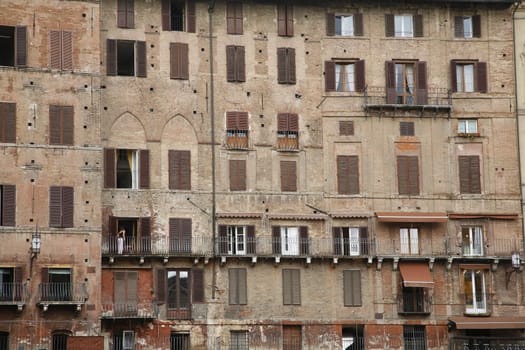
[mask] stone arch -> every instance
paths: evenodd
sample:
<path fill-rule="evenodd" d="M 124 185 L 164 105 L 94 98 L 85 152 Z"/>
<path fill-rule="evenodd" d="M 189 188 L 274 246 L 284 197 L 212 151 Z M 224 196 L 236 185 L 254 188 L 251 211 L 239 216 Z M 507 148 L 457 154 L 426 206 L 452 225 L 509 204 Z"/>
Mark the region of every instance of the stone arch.
<path fill-rule="evenodd" d="M 144 126 L 140 120 L 136 116 L 129 112 L 124 112 L 114 121 L 110 128 L 107 146 L 111 148 L 145 149 L 147 148 L 146 133 Z"/>

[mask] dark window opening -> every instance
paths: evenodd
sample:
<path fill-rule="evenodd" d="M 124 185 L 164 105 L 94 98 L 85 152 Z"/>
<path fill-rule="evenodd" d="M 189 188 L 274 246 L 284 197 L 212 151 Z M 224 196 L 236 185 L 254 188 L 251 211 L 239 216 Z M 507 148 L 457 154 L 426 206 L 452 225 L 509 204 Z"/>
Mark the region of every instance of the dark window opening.
<path fill-rule="evenodd" d="M 184 31 L 185 4 L 185 0 L 170 0 L 170 30 L 175 31 Z"/>
<path fill-rule="evenodd" d="M 179 333 L 171 333 L 170 336 L 170 350 L 190 350 L 190 336 L 189 334 Z"/>
<path fill-rule="evenodd" d="M 137 188 L 134 185 L 137 176 L 136 171 L 137 154 L 136 151 L 123 149 L 117 149 L 117 188 Z"/>
<path fill-rule="evenodd" d="M 356 326 L 342 327 L 342 350 L 365 350 L 364 343 L 364 327 L 360 325 L 354 325 Z"/>
<path fill-rule="evenodd" d="M 167 300 L 168 308 L 171 318 L 182 319 L 188 319 L 191 311 L 191 295 L 190 272 L 187 270 L 169 270 L 167 273 Z"/>
<path fill-rule="evenodd" d="M 44 269 L 42 273 L 43 275 L 42 279 L 43 281 L 41 291 L 41 301 L 72 301 L 72 292 L 71 269 L 65 268 L 54 268 L 52 269 Z"/>
<path fill-rule="evenodd" d="M 9 350 L 9 333 L 5 332 L 0 332 L 0 350 Z"/>
<path fill-rule="evenodd" d="M 69 335 L 66 333 L 54 333 L 52 337 L 52 342 L 53 344 L 52 349 L 55 350 L 67 350 L 67 340 Z"/>
<path fill-rule="evenodd" d="M 122 76 L 135 76 L 135 56 L 134 51 L 135 41 L 123 41 L 119 40 L 117 43 L 117 75 Z"/>
<path fill-rule="evenodd" d="M 429 312 L 428 298 L 427 293 L 427 289 L 419 287 L 403 287 L 402 293 L 402 312 L 409 313 L 425 313 Z"/>
<path fill-rule="evenodd" d="M 15 66 L 15 27 L 5 26 L 0 26 L 0 66 Z"/>
<path fill-rule="evenodd" d="M 13 297 L 14 277 L 14 272 L 13 268 L 0 268 L 0 301 L 11 301 Z M 0 349 L 4 349 L 1 345 L 1 337 L 0 340 Z"/>
<path fill-rule="evenodd" d="M 403 326 L 404 350 L 426 350 L 427 346 L 426 345 L 426 335 L 425 326 Z"/>

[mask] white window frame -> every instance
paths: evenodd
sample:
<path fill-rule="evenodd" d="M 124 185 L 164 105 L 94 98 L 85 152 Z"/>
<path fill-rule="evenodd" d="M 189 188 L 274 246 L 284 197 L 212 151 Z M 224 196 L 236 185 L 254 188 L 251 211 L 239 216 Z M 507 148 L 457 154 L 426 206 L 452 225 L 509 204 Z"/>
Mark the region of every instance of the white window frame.
<path fill-rule="evenodd" d="M 456 83 L 457 81 L 456 88 L 457 92 L 475 92 L 475 63 L 456 63 Z"/>
<path fill-rule="evenodd" d="M 467 269 L 463 271 L 464 280 L 465 302 L 465 313 L 470 314 L 485 314 L 487 311 L 487 307 L 485 277 L 485 271 L 481 269 L 479 270 Z M 471 296 L 472 302 L 471 304 L 467 304 L 467 295 Z"/>
<path fill-rule="evenodd" d="M 340 36 L 354 36 L 354 20 L 353 15 L 336 15 L 335 18 L 335 35 Z"/>
<path fill-rule="evenodd" d="M 414 37 L 414 26 L 413 15 L 409 14 L 405 14 L 401 15 L 394 15 L 394 33 L 395 37 Z"/>
<path fill-rule="evenodd" d="M 344 227 L 341 233 L 341 252 L 343 256 L 360 256 L 360 231 L 359 227 Z"/>
<path fill-rule="evenodd" d="M 462 227 L 461 233 L 462 237 L 462 247 L 464 256 L 483 256 L 484 253 L 483 248 L 483 231 L 481 226 L 469 226 L 467 227 Z"/>
<path fill-rule="evenodd" d="M 458 133 L 463 134 L 477 134 L 478 132 L 478 123 L 477 119 L 459 119 L 458 122 Z"/>
<path fill-rule="evenodd" d="M 407 255 L 419 255 L 419 232 L 418 228 L 400 228 L 400 253 Z"/>
<path fill-rule="evenodd" d="M 351 92 L 355 91 L 355 64 L 352 62 L 335 62 L 335 79 L 336 91 L 342 91 Z"/>
<path fill-rule="evenodd" d="M 289 227 L 283 226 L 280 227 L 281 235 L 281 249 L 282 255 L 299 255 L 299 227 Z"/>
<path fill-rule="evenodd" d="M 473 20 L 472 16 L 463 16 L 463 37 L 466 38 L 473 38 Z"/>
<path fill-rule="evenodd" d="M 246 255 L 247 239 L 247 231 L 245 226 L 228 226 L 227 231 L 228 253 L 230 255 Z"/>

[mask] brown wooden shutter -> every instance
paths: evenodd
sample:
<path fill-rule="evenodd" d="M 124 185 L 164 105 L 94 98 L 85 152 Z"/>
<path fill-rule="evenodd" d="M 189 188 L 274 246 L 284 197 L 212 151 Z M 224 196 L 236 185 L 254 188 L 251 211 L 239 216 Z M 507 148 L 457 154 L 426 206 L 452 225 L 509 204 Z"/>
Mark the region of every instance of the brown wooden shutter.
<path fill-rule="evenodd" d="M 245 77 L 245 51 L 244 46 L 237 46 L 235 52 L 235 56 L 236 81 L 241 82 L 245 82 L 246 78 Z"/>
<path fill-rule="evenodd" d="M 340 121 L 339 124 L 339 134 L 342 136 L 350 136 L 354 135 L 354 122 L 352 121 Z"/>
<path fill-rule="evenodd" d="M 127 28 L 134 28 L 134 0 L 127 0 L 126 13 L 126 20 Z"/>
<path fill-rule="evenodd" d="M 49 143 L 52 145 L 57 145 L 61 144 L 61 125 L 60 106 L 50 105 L 49 108 Z"/>
<path fill-rule="evenodd" d="M 178 79 L 180 75 L 179 76 L 180 69 L 179 71 L 180 65 L 179 56 L 180 54 L 179 49 L 179 45 L 176 43 L 170 43 L 170 78 L 173 79 Z"/>
<path fill-rule="evenodd" d="M 16 143 L 16 103 L 6 103 L 0 102 L 0 142 L 7 143 Z"/>
<path fill-rule="evenodd" d="M 204 270 L 202 269 L 192 269 L 192 302 L 195 303 L 202 303 L 205 301 L 204 278 Z"/>
<path fill-rule="evenodd" d="M 282 278 L 283 300 L 283 304 L 286 305 L 291 305 L 292 303 L 292 270 L 290 269 L 283 269 L 282 272 Z"/>
<path fill-rule="evenodd" d="M 227 81 L 230 82 L 234 82 L 236 81 L 236 77 L 235 75 L 236 71 L 235 62 L 235 46 L 228 45 L 227 47 L 226 45 L 226 59 Z"/>
<path fill-rule="evenodd" d="M 121 303 L 127 301 L 126 282 L 126 272 L 122 271 L 116 271 L 113 273 L 114 283 L 114 302 L 117 303 Z M 119 312 L 116 309 L 115 312 Z"/>
<path fill-rule="evenodd" d="M 184 150 L 169 150 L 168 154 L 169 160 L 169 189 L 187 190 L 191 190 L 191 155 L 190 151 Z"/>
<path fill-rule="evenodd" d="M 62 114 L 62 144 L 67 145 L 74 145 L 74 106 L 61 106 Z"/>
<path fill-rule="evenodd" d="M 22 267 L 19 267 L 19 266 L 14 268 L 14 278 L 13 280 L 15 284 L 14 291 L 14 296 L 16 301 L 21 301 L 24 293 L 22 284 L 23 280 L 23 271 Z"/>
<path fill-rule="evenodd" d="M 160 269 L 156 269 L 156 302 L 159 304 L 164 304 L 166 301 L 166 270 L 164 269 L 158 268 Z"/>
<path fill-rule="evenodd" d="M 180 219 L 181 223 L 182 236 L 183 246 L 183 250 L 186 252 L 191 252 L 192 250 L 192 219 Z"/>
<path fill-rule="evenodd" d="M 344 279 L 344 306 L 361 306 L 361 281 L 360 270 L 344 270 L 343 281 Z"/>
<path fill-rule="evenodd" d="M 278 113 L 277 120 L 277 127 L 278 131 L 289 131 L 288 114 L 289 113 Z"/>
<path fill-rule="evenodd" d="M 355 91 L 360 92 L 364 92 L 365 88 L 366 88 L 365 77 L 365 61 L 363 60 L 359 60 L 354 63 L 355 71 Z"/>
<path fill-rule="evenodd" d="M 459 164 L 459 171 L 460 189 L 460 193 L 471 193 L 475 194 L 477 193 L 481 193 L 480 166 L 479 156 L 458 156 Z"/>
<path fill-rule="evenodd" d="M 480 15 L 475 15 L 473 16 L 472 17 L 472 23 L 473 37 L 476 38 L 480 38 L 481 36 L 481 19 Z"/>
<path fill-rule="evenodd" d="M 327 13 L 326 18 L 326 35 L 329 36 L 334 36 L 335 34 L 335 14 L 333 13 Z"/>
<path fill-rule="evenodd" d="M 287 3 L 277 4 L 277 11 L 278 33 L 279 36 L 293 36 L 293 6 Z"/>
<path fill-rule="evenodd" d="M 349 156 L 349 172 L 348 176 L 349 184 L 349 194 L 359 194 L 359 165 L 358 156 Z"/>
<path fill-rule="evenodd" d="M 237 112 L 238 130 L 248 131 L 249 129 L 248 116 L 248 112 Z"/>
<path fill-rule="evenodd" d="M 140 172 L 139 179 L 140 182 L 138 187 L 146 189 L 150 187 L 150 175 L 149 166 L 150 168 L 149 161 L 149 150 L 140 150 L 139 155 L 139 160 L 140 162 L 139 171 Z"/>
<path fill-rule="evenodd" d="M 354 15 L 353 13 L 354 32 L 354 36 L 363 36 L 364 34 L 364 32 L 363 27 L 364 29 L 363 22 L 363 14 L 361 13 L 355 13 Z"/>
<path fill-rule="evenodd" d="M 288 65 L 287 69 L 288 73 L 288 83 L 295 84 L 296 82 L 296 72 L 295 53 L 295 49 L 293 48 L 288 48 L 287 51 L 287 60 Z"/>
<path fill-rule="evenodd" d="M 255 230 L 255 226 L 251 225 L 247 225 L 249 226 L 246 226 L 247 232 L 247 254 L 256 254 L 256 245 Z"/>
<path fill-rule="evenodd" d="M 278 74 L 278 83 L 287 83 L 287 78 L 286 80 L 287 75 L 286 58 L 286 48 L 278 48 L 277 50 Z"/>
<path fill-rule="evenodd" d="M 231 305 L 235 305 L 239 304 L 239 276 L 238 271 L 241 270 L 236 268 L 232 268 L 228 270 L 229 294 L 229 304 Z"/>
<path fill-rule="evenodd" d="M 230 191 L 246 191 L 246 160 L 229 160 L 230 182 Z"/>
<path fill-rule="evenodd" d="M 300 273 L 300 269 L 292 269 L 291 272 L 291 280 L 292 294 L 291 292 L 292 298 L 292 304 L 296 305 L 300 305 L 301 303 Z"/>
<path fill-rule="evenodd" d="M 66 70 L 73 70 L 73 52 L 72 41 L 73 33 L 70 31 L 62 31 L 62 65 L 61 69 Z"/>
<path fill-rule="evenodd" d="M 16 26 L 15 29 L 15 66 L 19 67 L 23 67 L 27 66 L 27 26 Z"/>
<path fill-rule="evenodd" d="M 105 188 L 115 188 L 116 180 L 116 174 L 115 149 L 111 148 L 105 148 L 104 151 L 104 167 L 105 171 L 104 182 Z"/>
<path fill-rule="evenodd" d="M 170 31 L 171 29 L 171 11 L 170 0 L 162 0 L 161 8 L 161 12 L 162 30 L 165 31 Z"/>
<path fill-rule="evenodd" d="M 227 254 L 228 252 L 228 245 L 227 230 L 227 226 L 225 225 L 219 225 L 218 228 L 218 240 L 219 238 L 218 246 L 218 250 L 219 254 Z"/>
<path fill-rule="evenodd" d="M 16 185 L 1 185 L 2 194 L 1 203 L 2 204 L 1 208 L 1 216 L 2 214 L 0 225 L 3 226 L 16 226 Z"/>
<path fill-rule="evenodd" d="M 464 36 L 463 17 L 464 16 L 455 16 L 454 19 L 454 37 L 457 38 L 463 38 Z"/>
<path fill-rule="evenodd" d="M 189 78 L 189 53 L 188 44 L 184 43 L 180 43 L 179 46 L 179 52 L 180 56 L 179 60 L 180 74 L 180 79 L 188 80 Z"/>
<path fill-rule="evenodd" d="M 366 227 L 360 227 L 359 230 L 360 250 L 360 254 L 363 255 L 368 255 L 369 253 L 369 246 L 370 244 L 368 234 L 368 228 Z"/>
<path fill-rule="evenodd" d="M 113 237 L 115 237 L 116 236 L 118 231 L 117 228 L 117 218 L 114 216 L 109 216 L 108 219 L 108 234 Z"/>
<path fill-rule="evenodd" d="M 193 0 L 187 0 L 187 17 L 186 15 L 187 22 L 187 26 L 186 28 L 187 32 L 191 33 L 195 33 L 196 31 L 196 18 L 195 1 Z"/>
<path fill-rule="evenodd" d="M 286 192 L 293 192 L 297 191 L 297 182 L 296 161 L 280 161 L 281 179 L 281 191 Z"/>
<path fill-rule="evenodd" d="M 418 61 L 420 62 L 416 62 L 417 82 L 416 92 L 417 104 L 420 105 L 426 105 L 428 101 L 427 82 L 427 67 L 426 62 L 422 61 Z"/>
<path fill-rule="evenodd" d="M 415 135 L 415 131 L 414 122 L 405 122 L 401 121 L 400 124 L 400 136 L 413 136 Z"/>
<path fill-rule="evenodd" d="M 340 227 L 333 227 L 332 230 L 333 245 L 334 255 L 342 255 L 342 247 L 341 242 L 342 228 Z"/>
<path fill-rule="evenodd" d="M 420 14 L 416 15 L 414 15 L 414 37 L 423 37 L 423 16 Z"/>
<path fill-rule="evenodd" d="M 127 6 L 127 0 L 118 0 L 117 5 L 117 26 L 120 28 L 125 28 L 127 27 L 126 23 L 127 17 L 126 4 Z"/>
<path fill-rule="evenodd" d="M 395 104 L 396 102 L 396 91 L 395 87 L 396 83 L 395 74 L 395 63 L 392 61 L 386 61 L 385 63 L 386 79 L 386 83 L 387 103 L 390 104 Z"/>
<path fill-rule="evenodd" d="M 151 218 L 149 217 L 141 217 L 140 219 L 139 217 L 140 233 L 141 237 L 150 237 L 151 235 Z"/>
<path fill-rule="evenodd" d="M 337 156 L 337 176 L 338 194 L 349 194 L 349 181 L 348 177 L 349 171 L 349 156 Z"/>
<path fill-rule="evenodd" d="M 51 186 L 49 189 L 49 227 L 61 227 L 62 217 L 62 192 L 61 187 L 55 186 Z"/>
<path fill-rule="evenodd" d="M 409 187 L 409 156 L 398 156 L 397 159 L 398 182 L 399 195 L 406 195 L 410 194 Z"/>
<path fill-rule="evenodd" d="M 136 44 L 136 59 L 137 71 L 136 76 L 139 77 L 146 77 L 147 75 L 147 67 L 146 46 L 146 42 L 142 41 L 137 41 Z"/>
<path fill-rule="evenodd" d="M 309 255 L 310 253 L 310 243 L 308 235 L 308 227 L 304 226 L 300 226 L 299 228 L 300 240 L 300 255 Z"/>
<path fill-rule="evenodd" d="M 107 39 L 107 54 L 106 61 L 107 59 L 106 66 L 106 74 L 109 76 L 113 76 L 117 75 L 117 41 L 112 39 Z"/>
<path fill-rule="evenodd" d="M 49 33 L 50 48 L 49 50 L 50 60 L 49 64 L 51 69 L 61 69 L 61 31 L 57 30 L 51 30 Z"/>
<path fill-rule="evenodd" d="M 409 188 L 408 187 L 409 193 L 407 194 L 414 195 L 418 195 L 419 193 L 419 174 L 418 157 L 416 156 L 409 156 L 408 159 L 408 174 L 409 180 L 408 184 Z"/>
<path fill-rule="evenodd" d="M 74 187 L 62 187 L 62 226 L 60 227 L 69 228 L 74 227 Z"/>
<path fill-rule="evenodd" d="M 392 14 L 385 14 L 385 33 L 386 37 L 394 37 L 395 35 L 395 28 L 394 15 Z"/>
<path fill-rule="evenodd" d="M 41 271 L 41 282 L 44 283 L 49 283 L 49 268 L 42 268 Z"/>
<path fill-rule="evenodd" d="M 228 1 L 226 5 L 227 7 L 227 34 L 243 34 L 243 22 L 242 3 L 235 1 Z"/>
<path fill-rule="evenodd" d="M 288 116 L 288 123 L 289 131 L 291 131 L 298 132 L 299 130 L 298 114 L 294 113 L 289 113 Z"/>
<path fill-rule="evenodd" d="M 280 255 L 282 250 L 281 249 L 281 230 L 280 226 L 272 226 L 272 253 L 276 255 Z"/>
<path fill-rule="evenodd" d="M 476 83 L 477 87 L 477 91 L 483 93 L 487 93 L 488 91 L 487 74 L 487 63 L 485 62 L 477 62 L 476 67 L 476 77 L 477 81 Z"/>
<path fill-rule="evenodd" d="M 241 305 L 246 305 L 247 303 L 247 272 L 245 268 L 240 268 L 237 273 L 238 281 L 238 303 Z"/>
<path fill-rule="evenodd" d="M 453 92 L 457 92 L 457 77 L 456 66 L 456 62 L 455 60 L 451 60 L 450 63 L 450 82 L 451 86 L 450 87 L 452 91 Z"/>
<path fill-rule="evenodd" d="M 336 66 L 335 62 L 331 61 L 325 61 L 325 91 L 335 91 L 336 89 L 336 84 L 335 73 L 336 75 L 335 66 Z"/>

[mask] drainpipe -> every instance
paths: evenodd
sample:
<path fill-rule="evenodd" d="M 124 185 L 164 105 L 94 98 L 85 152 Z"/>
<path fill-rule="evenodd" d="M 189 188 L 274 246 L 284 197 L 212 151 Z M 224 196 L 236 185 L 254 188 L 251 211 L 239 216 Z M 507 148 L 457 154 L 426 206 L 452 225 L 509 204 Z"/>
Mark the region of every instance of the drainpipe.
<path fill-rule="evenodd" d="M 211 213 L 212 229 L 213 259 L 212 264 L 212 299 L 215 299 L 216 287 L 216 257 L 217 253 L 216 242 L 216 187 L 215 168 L 216 170 L 215 161 L 215 124 L 214 101 L 214 74 L 213 63 L 214 65 L 213 56 L 213 12 L 215 4 L 215 0 L 210 0 L 208 5 L 209 29 L 209 43 L 210 81 L 210 110 L 211 132 L 211 147 L 212 157 L 211 161 L 212 179 L 212 215 Z"/>

